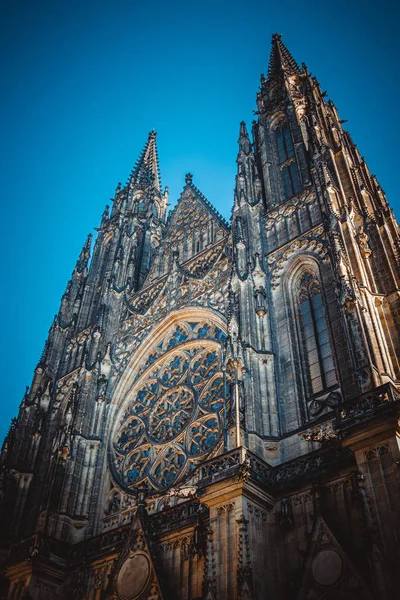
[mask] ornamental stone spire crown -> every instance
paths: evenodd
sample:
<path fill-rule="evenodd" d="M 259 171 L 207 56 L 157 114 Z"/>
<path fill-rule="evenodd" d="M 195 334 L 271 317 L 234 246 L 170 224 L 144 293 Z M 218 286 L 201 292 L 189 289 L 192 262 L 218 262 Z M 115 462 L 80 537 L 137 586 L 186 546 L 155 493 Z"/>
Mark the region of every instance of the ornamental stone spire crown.
<path fill-rule="evenodd" d="M 130 176 L 128 182 L 129 187 L 131 188 L 137 185 L 151 185 L 159 192 L 161 192 L 161 186 L 156 139 L 156 134 L 155 130 L 151 130 L 148 135 L 148 139 Z"/>
<path fill-rule="evenodd" d="M 272 37 L 272 47 L 270 57 L 268 72 L 268 78 L 271 78 L 275 75 L 283 71 L 284 71 L 290 74 L 300 73 L 300 69 L 297 63 L 283 42 L 281 34 L 274 34 Z"/>

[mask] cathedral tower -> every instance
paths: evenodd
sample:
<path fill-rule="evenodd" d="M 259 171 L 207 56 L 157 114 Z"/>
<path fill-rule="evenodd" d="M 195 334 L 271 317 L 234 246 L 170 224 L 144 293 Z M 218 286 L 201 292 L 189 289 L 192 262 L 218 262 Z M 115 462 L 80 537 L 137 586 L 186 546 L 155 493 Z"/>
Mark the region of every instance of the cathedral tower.
<path fill-rule="evenodd" d="M 251 137 L 245 123 L 240 124 L 232 222 L 228 224 L 197 188 L 189 172 L 176 207 L 167 216 L 168 190 L 161 188 L 155 134 L 153 130 L 125 186 L 117 185 L 111 212 L 105 207 L 90 260 L 91 236 L 86 240 L 66 289 L 33 378 L 5 440 L 1 454 L 3 598 L 119 600 L 150 599 L 232 600 L 352 598 L 387 600 L 395 595 L 396 568 L 399 562 L 400 500 L 398 435 L 400 367 L 400 245 L 399 228 L 376 177 L 371 175 L 332 103 L 303 63 L 300 68 L 277 33 L 273 38 L 267 77 L 262 76 Z"/>

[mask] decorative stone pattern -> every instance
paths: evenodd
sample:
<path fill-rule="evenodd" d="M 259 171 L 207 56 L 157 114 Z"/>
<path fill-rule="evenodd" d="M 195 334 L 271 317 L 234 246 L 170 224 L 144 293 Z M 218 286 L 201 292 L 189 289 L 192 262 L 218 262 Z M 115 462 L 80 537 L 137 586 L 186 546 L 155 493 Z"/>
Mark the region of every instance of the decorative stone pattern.
<path fill-rule="evenodd" d="M 155 348 L 151 349 L 139 375 L 137 384 L 122 404 L 123 415 L 113 438 L 113 469 L 121 485 L 126 489 L 130 489 L 145 480 L 154 490 L 166 490 L 188 473 L 192 472 L 217 444 L 222 434 L 222 412 L 230 396 L 230 380 L 222 374 L 221 343 L 225 337 L 224 332 L 211 324 L 194 322 L 180 322 Z"/>
<path fill-rule="evenodd" d="M 33 377 L 5 439 L 0 460 L 0 525 L 4 583 L 0 586 L 8 600 L 39 598 L 43 600 L 159 600 L 170 598 L 200 600 L 232 600 L 348 598 L 385 600 L 398 597 L 399 519 L 400 301 L 400 232 L 383 191 L 349 136 L 337 111 L 305 66 L 299 67 L 278 34 L 274 34 L 267 77 L 262 76 L 251 140 L 245 122 L 240 123 L 236 178 L 231 222 L 227 223 L 194 184 L 189 172 L 175 208 L 168 216 L 168 189 L 161 187 L 155 132 L 151 133 L 125 185 L 118 184 L 112 203 L 102 214 L 92 253 L 90 235 L 82 247 Z"/>

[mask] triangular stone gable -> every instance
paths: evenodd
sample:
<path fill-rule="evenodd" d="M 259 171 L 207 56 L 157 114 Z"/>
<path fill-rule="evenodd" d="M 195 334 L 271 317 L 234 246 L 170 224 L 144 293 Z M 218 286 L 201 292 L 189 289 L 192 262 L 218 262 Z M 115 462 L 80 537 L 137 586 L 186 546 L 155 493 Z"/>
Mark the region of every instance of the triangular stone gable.
<path fill-rule="evenodd" d="M 180 197 L 176 206 L 170 213 L 162 240 L 158 249 L 147 280 L 147 284 L 168 272 L 172 264 L 173 252 L 178 253 L 181 264 L 190 259 L 198 253 L 228 235 L 230 229 L 228 224 L 225 220 L 197 188 L 193 184 L 187 175 L 187 183 Z"/>
<path fill-rule="evenodd" d="M 303 569 L 304 575 L 298 596 L 298 600 L 334 600 L 338 599 L 349 600 L 373 600 L 373 596 L 353 565 L 349 557 L 328 526 L 322 516 L 317 516 L 314 523 L 310 538 Z"/>
<path fill-rule="evenodd" d="M 116 563 L 110 578 L 110 582 L 102 597 L 103 600 L 126 600 L 130 599 L 145 600 L 163 600 L 161 588 L 147 538 L 145 522 L 147 515 L 146 513 L 140 514 L 138 510 L 132 521 L 131 527 L 124 546 Z"/>

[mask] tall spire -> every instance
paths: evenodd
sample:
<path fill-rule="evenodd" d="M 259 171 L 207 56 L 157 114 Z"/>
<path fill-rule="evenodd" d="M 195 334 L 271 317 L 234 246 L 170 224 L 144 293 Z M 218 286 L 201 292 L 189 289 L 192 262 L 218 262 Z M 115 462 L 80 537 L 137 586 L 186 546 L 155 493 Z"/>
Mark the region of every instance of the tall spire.
<path fill-rule="evenodd" d="M 128 185 L 131 186 L 137 184 L 148 184 L 153 185 L 161 193 L 161 185 L 158 161 L 158 156 L 156 142 L 156 132 L 152 129 L 148 135 L 148 139 L 129 178 Z"/>
<path fill-rule="evenodd" d="M 86 241 L 82 249 L 77 262 L 76 266 L 76 270 L 80 273 L 87 267 L 90 256 L 90 252 L 91 244 L 92 234 L 88 234 Z"/>
<path fill-rule="evenodd" d="M 270 78 L 282 71 L 285 71 L 291 74 L 300 73 L 300 69 L 297 63 L 288 50 L 282 40 L 282 34 L 273 34 L 272 39 L 272 47 L 270 57 L 268 72 L 268 78 Z"/>
<path fill-rule="evenodd" d="M 243 152 L 247 155 L 249 155 L 251 151 L 251 144 L 247 130 L 246 125 L 244 121 L 243 120 L 240 124 L 240 133 L 238 142 L 239 144 L 239 153 Z"/>

